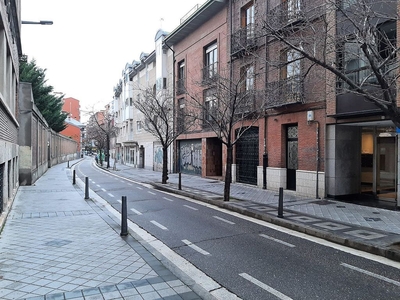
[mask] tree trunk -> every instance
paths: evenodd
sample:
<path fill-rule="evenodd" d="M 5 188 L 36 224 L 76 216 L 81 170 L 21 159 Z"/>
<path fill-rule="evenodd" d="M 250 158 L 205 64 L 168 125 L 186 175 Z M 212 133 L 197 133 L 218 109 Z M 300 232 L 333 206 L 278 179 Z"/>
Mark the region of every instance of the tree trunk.
<path fill-rule="evenodd" d="M 163 145 L 163 162 L 162 179 L 162 184 L 166 184 L 168 180 L 168 147 L 164 147 Z"/>
<path fill-rule="evenodd" d="M 110 159 L 109 151 L 110 153 L 110 138 L 107 134 L 107 139 L 106 144 L 107 142 L 106 149 L 106 153 L 105 157 L 107 164 L 107 169 L 110 168 L 109 157 Z"/>
<path fill-rule="evenodd" d="M 230 197 L 230 189 L 232 178 L 232 171 L 233 153 L 233 149 L 232 145 L 228 145 L 227 148 L 226 168 L 225 178 L 224 191 L 224 201 L 229 201 Z"/>

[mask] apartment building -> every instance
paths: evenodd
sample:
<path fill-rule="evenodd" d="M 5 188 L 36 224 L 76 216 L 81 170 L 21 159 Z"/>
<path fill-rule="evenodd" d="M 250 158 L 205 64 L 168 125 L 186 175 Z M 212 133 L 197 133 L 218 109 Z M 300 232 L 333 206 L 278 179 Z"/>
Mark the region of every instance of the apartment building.
<path fill-rule="evenodd" d="M 1 144 L 0 149 L 0 221 L 4 216 L 3 212 L 8 211 L 19 184 L 18 177 L 19 179 L 19 157 L 18 134 L 19 127 L 18 118 L 17 92 L 19 80 L 19 58 L 22 54 L 20 35 L 21 17 L 20 13 L 21 9 L 21 4 L 19 0 L 6 0 L 0 2 L 0 16 L 1 20 L 0 25 L 0 140 Z"/>
<path fill-rule="evenodd" d="M 204 104 L 197 108 L 196 114 L 204 114 L 210 118 L 216 102 L 212 95 L 212 84 L 218 74 L 224 73 L 229 76 L 229 69 L 227 51 L 227 46 L 229 41 L 227 20 L 228 16 L 227 1 L 208 1 L 191 15 L 184 19 L 179 26 L 168 35 L 164 41 L 165 46 L 173 48 L 175 65 L 175 88 L 176 126 L 186 126 L 188 121 L 185 117 L 193 103 L 193 97 Z M 198 122 L 192 127 L 179 136 L 176 141 L 176 158 L 177 170 L 183 173 L 203 176 L 214 176 L 221 177 L 223 173 L 225 155 L 221 141 L 213 130 L 203 121 Z"/>
<path fill-rule="evenodd" d="M 164 89 L 173 89 L 167 85 L 172 82 L 172 52 L 162 48 L 162 43 L 167 33 L 160 29 L 155 36 L 155 50 L 150 53 L 142 53 L 138 61 L 134 60 L 133 62 L 126 65 L 122 73 L 122 77 L 118 84 L 114 89 L 114 99 L 112 105 L 117 127 L 119 128 L 115 143 L 114 157 L 122 163 L 136 167 L 162 171 L 162 148 L 159 139 L 146 130 L 144 125 L 145 117 L 139 110 L 135 108 L 134 104 L 144 93 L 150 89 L 155 92 Z M 168 155 L 170 163 L 168 169 L 172 172 L 172 148 L 171 146 Z"/>

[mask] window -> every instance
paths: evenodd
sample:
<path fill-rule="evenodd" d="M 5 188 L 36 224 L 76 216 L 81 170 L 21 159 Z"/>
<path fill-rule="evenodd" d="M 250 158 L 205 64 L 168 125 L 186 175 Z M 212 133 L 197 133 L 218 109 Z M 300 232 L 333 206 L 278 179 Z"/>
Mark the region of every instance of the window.
<path fill-rule="evenodd" d="M 244 67 L 243 66 L 241 70 L 242 86 L 242 92 L 246 92 L 254 90 L 254 66 L 252 65 L 248 65 Z"/>
<path fill-rule="evenodd" d="M 248 39 L 250 39 L 254 38 L 254 30 L 255 20 L 254 9 L 254 5 L 253 1 L 249 3 L 249 4 L 242 8 L 242 17 L 241 26 L 246 29 L 246 35 Z"/>
<path fill-rule="evenodd" d="M 142 129 L 142 122 L 141 121 L 137 121 L 137 131 L 141 131 Z"/>
<path fill-rule="evenodd" d="M 206 48 L 205 51 L 205 67 L 203 73 L 203 79 L 210 79 L 214 77 L 217 73 L 218 53 L 217 47 L 217 43 L 214 43 Z"/>
<path fill-rule="evenodd" d="M 205 120 L 209 122 L 211 122 L 216 121 L 218 117 L 217 114 L 217 98 L 216 98 L 214 89 L 209 89 L 205 91 L 204 108 L 205 106 Z"/>
<path fill-rule="evenodd" d="M 289 21 L 293 21 L 293 19 L 296 19 L 301 9 L 301 0 L 286 0 L 287 4 L 288 19 Z"/>
<path fill-rule="evenodd" d="M 178 131 L 182 132 L 184 131 L 185 121 L 185 99 L 183 98 L 179 99 L 178 100 L 178 110 L 177 123 L 177 127 Z"/>
<path fill-rule="evenodd" d="M 185 91 L 185 61 L 182 61 L 178 63 L 178 75 L 177 90 L 177 94 L 183 94 Z"/>
<path fill-rule="evenodd" d="M 287 49 L 281 53 L 281 57 L 282 65 L 280 72 L 279 92 L 282 98 L 281 100 L 285 103 L 294 103 L 301 102 L 303 97 L 303 85 L 301 77 L 301 54 L 297 51 L 291 49 Z"/>

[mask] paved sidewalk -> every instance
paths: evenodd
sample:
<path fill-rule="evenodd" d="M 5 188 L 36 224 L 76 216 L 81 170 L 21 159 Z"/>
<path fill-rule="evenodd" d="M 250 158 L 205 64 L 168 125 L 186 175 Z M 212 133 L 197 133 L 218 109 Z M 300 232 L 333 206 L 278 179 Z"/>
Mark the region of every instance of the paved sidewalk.
<path fill-rule="evenodd" d="M 82 191 L 72 185 L 71 172 L 65 163 L 50 168 L 33 186 L 21 186 L 0 237 L 0 299 L 60 300 L 135 299 L 202 299 L 180 280 L 136 240 L 131 236 L 121 238 L 119 221 L 100 204 L 91 200 L 85 200 Z"/>
<path fill-rule="evenodd" d="M 249 185 L 237 183 L 231 183 L 231 201 L 227 202 L 222 201 L 224 183 L 218 180 L 182 174 L 182 190 L 178 190 L 178 174 L 169 174 L 169 180 L 167 185 L 161 185 L 161 173 L 145 169 L 140 169 L 118 164 L 115 171 L 111 167 L 109 171 L 119 176 L 139 182 L 149 183 L 160 189 L 194 198 L 203 201 L 273 223 L 344 245 L 400 261 L 400 212 L 325 199 L 314 199 L 297 196 L 294 192 L 284 191 L 284 218 L 278 218 L 278 191 L 265 190 Z"/>

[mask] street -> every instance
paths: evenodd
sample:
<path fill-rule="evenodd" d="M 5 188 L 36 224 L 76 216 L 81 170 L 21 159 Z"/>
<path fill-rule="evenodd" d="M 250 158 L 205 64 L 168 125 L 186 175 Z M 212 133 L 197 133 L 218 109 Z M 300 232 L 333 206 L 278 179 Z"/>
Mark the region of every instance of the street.
<path fill-rule="evenodd" d="M 196 201 L 154 190 L 149 185 L 138 183 L 113 175 L 94 166 L 92 159 L 87 158 L 76 166 L 77 175 L 83 182 L 85 176 L 90 178 L 90 189 L 111 204 L 116 210 L 120 211 L 122 196 L 127 196 L 128 204 L 128 218 L 155 237 L 217 282 L 242 299 L 398 299 L 400 294 L 400 263 L 327 242 L 243 216 Z"/>

